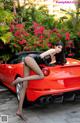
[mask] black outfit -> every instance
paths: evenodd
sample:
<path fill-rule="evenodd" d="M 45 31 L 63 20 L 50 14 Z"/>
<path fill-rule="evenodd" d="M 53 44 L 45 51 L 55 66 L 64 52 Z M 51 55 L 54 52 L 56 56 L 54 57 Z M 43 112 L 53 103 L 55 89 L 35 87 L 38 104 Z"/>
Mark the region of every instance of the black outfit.
<path fill-rule="evenodd" d="M 54 65 L 52 64 L 53 65 L 48 64 L 51 62 L 51 57 L 52 56 L 48 55 L 43 58 L 41 58 L 40 54 L 28 54 L 27 56 L 34 58 L 34 59 L 37 63 L 39 65 L 40 64 L 44 64 L 50 66 Z M 64 50 L 62 50 L 62 52 L 55 54 L 56 61 L 57 62 L 53 64 L 57 65 L 63 65 L 67 62 L 66 61 Z M 26 65 L 25 61 L 24 62 Z"/>
<path fill-rule="evenodd" d="M 51 61 L 51 56 L 49 55 L 43 58 L 40 57 L 40 54 L 30 54 L 27 56 L 34 58 L 38 65 L 39 64 L 44 64 L 48 65 Z"/>

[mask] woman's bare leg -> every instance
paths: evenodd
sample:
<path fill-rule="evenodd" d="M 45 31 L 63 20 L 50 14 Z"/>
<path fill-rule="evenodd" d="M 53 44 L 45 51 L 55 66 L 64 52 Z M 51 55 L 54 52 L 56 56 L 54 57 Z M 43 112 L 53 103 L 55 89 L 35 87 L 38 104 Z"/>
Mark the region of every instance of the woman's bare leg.
<path fill-rule="evenodd" d="M 26 90 L 28 83 L 28 81 L 24 81 L 22 89 L 20 93 L 20 100 L 18 105 L 18 109 L 16 113 L 16 114 L 24 119 L 22 112 L 22 109 L 25 96 Z M 24 77 L 27 76 L 29 76 L 30 70 L 27 66 L 24 65 Z"/>
<path fill-rule="evenodd" d="M 44 75 L 40 68 L 36 62 L 32 57 L 26 57 L 25 60 L 26 65 L 30 68 L 36 73 L 38 74 L 36 75 L 32 75 L 27 77 L 21 78 L 18 79 L 13 82 L 13 85 L 18 84 L 16 83 L 22 82 L 28 80 L 34 80 L 43 79 L 44 77 Z"/>
<path fill-rule="evenodd" d="M 22 116 L 22 109 L 23 103 L 25 96 L 26 89 L 28 82 L 28 80 L 37 79 L 42 79 L 44 76 L 41 70 L 34 59 L 30 57 L 29 57 L 26 59 L 25 60 L 27 66 L 26 67 L 24 63 L 24 78 L 29 78 L 22 81 L 25 81 L 23 83 L 23 87 L 20 93 L 20 101 L 18 107 L 17 113 L 16 114 L 20 116 Z M 30 68 L 35 72 L 39 75 L 35 75 L 29 76 L 30 71 Z"/>

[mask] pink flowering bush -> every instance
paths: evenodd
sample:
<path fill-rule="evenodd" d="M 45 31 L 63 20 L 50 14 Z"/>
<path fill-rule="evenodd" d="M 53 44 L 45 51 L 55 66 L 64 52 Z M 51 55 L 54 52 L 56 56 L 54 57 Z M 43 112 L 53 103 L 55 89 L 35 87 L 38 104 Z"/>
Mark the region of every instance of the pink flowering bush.
<path fill-rule="evenodd" d="M 8 43 L 9 48 L 10 48 L 12 53 L 15 53 L 23 51 L 44 51 L 50 48 L 53 48 L 55 43 L 56 43 L 56 42 L 61 40 L 64 44 L 66 51 L 65 49 L 66 53 L 65 51 L 67 57 L 73 57 L 76 55 L 74 54 L 79 54 L 80 50 L 79 46 L 80 46 L 79 40 L 80 38 L 80 32 L 78 32 L 74 35 L 76 35 L 76 40 L 78 41 L 74 41 L 74 37 L 73 36 L 70 32 L 65 30 L 65 29 L 62 28 L 62 29 L 55 28 L 51 29 L 47 29 L 42 25 L 38 23 L 33 21 L 32 26 L 32 30 L 31 34 L 28 30 L 27 31 L 24 24 L 16 23 L 12 22 L 10 25 L 10 31 L 12 34 L 11 40 Z"/>
<path fill-rule="evenodd" d="M 25 25 L 21 24 L 17 24 L 11 23 L 10 27 L 10 31 L 11 31 L 13 35 L 11 41 L 8 43 L 10 47 L 12 50 L 12 52 L 27 51 L 33 50 L 37 51 L 41 51 L 44 50 L 49 49 L 50 46 L 51 48 L 50 40 L 49 42 L 50 34 L 50 30 L 46 30 L 45 27 L 35 22 L 33 22 L 33 34 L 29 33 L 28 32 L 25 28 Z"/>
<path fill-rule="evenodd" d="M 73 35 L 68 31 L 67 31 L 64 29 L 52 28 L 54 29 L 46 29 L 45 27 L 38 23 L 34 21 L 33 20 L 32 27 L 32 31 L 31 33 L 27 31 L 24 24 L 20 24 L 16 23 L 17 24 L 11 23 L 10 27 L 10 31 L 11 31 L 13 35 L 11 41 L 9 43 L 10 49 L 11 47 L 12 52 L 30 51 L 32 50 L 32 51 L 36 50 L 34 51 L 43 51 L 53 47 L 53 44 L 57 43 L 56 42 L 61 40 L 64 44 L 66 51 L 66 56 L 70 57 L 74 57 L 75 55 L 76 47 L 75 49 L 74 37 L 70 36 Z M 77 32 L 76 37 L 80 38 L 80 32 Z"/>
<path fill-rule="evenodd" d="M 27 46 L 27 38 L 29 35 L 29 34 L 25 29 L 23 24 L 19 24 L 15 23 L 17 24 L 11 23 L 10 27 L 10 31 L 11 31 L 13 35 L 10 42 L 9 43 L 10 46 L 12 50 L 12 52 L 17 52 L 22 51 L 25 45 Z"/>

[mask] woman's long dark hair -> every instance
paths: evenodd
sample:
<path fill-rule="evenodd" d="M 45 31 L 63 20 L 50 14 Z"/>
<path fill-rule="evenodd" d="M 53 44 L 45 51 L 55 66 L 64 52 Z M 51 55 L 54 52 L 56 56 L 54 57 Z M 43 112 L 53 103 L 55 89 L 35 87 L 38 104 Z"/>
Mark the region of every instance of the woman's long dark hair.
<path fill-rule="evenodd" d="M 61 65 L 59 64 L 64 65 L 66 63 L 65 52 L 64 46 L 62 42 L 61 41 L 57 43 L 56 42 L 56 46 L 62 45 L 61 46 L 63 47 L 61 52 L 56 54 L 55 56 L 56 60 L 56 64 L 57 64 Z"/>

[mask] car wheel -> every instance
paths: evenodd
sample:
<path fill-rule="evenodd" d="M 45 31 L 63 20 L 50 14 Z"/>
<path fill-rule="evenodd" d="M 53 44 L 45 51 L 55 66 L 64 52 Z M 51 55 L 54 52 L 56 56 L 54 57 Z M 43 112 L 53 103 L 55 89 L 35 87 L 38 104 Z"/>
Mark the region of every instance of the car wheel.
<path fill-rule="evenodd" d="M 18 83 L 16 86 L 16 91 L 18 102 L 20 99 L 20 94 L 22 87 L 22 83 Z"/>
<path fill-rule="evenodd" d="M 20 94 L 22 87 L 22 83 L 18 83 L 16 86 L 16 91 L 18 102 L 20 101 Z M 26 107 L 27 105 L 27 107 L 31 105 L 31 103 L 27 101 L 29 100 L 25 99 L 27 98 L 25 97 L 23 105 L 23 107 Z"/>

